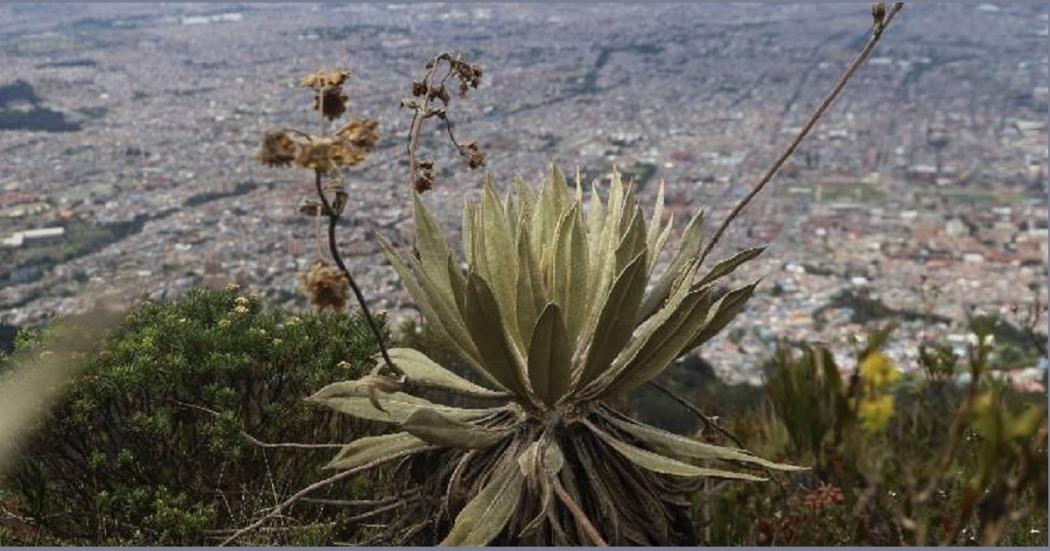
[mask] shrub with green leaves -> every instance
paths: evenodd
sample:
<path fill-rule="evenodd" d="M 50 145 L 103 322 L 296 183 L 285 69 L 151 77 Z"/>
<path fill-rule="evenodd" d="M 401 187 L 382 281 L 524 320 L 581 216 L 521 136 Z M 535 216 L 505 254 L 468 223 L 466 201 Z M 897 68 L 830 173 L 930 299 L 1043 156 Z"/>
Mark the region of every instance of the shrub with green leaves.
<path fill-rule="evenodd" d="M 398 254 L 387 241 L 381 245 L 432 328 L 474 372 L 474 382 L 454 374 L 415 349 L 390 349 L 397 373 L 364 377 L 327 386 L 310 399 L 350 416 L 395 424 L 397 432 L 355 440 L 334 456 L 329 468 L 355 471 L 407 457 L 406 493 L 424 497 L 405 500 L 385 542 L 463 545 L 508 544 L 612 544 L 643 545 L 693 542 L 693 532 L 684 513 L 702 478 L 763 480 L 743 467 L 795 470 L 738 450 L 700 442 L 644 424 L 612 408 L 609 401 L 643 385 L 681 356 L 712 338 L 740 312 L 757 284 L 721 293 L 715 283 L 761 252 L 751 248 L 719 263 L 697 278 L 702 251 L 701 214 L 692 219 L 669 266 L 655 278 L 657 260 L 674 224 L 663 218 L 662 189 L 649 223 L 616 172 L 605 203 L 594 189 L 585 207 L 580 181 L 572 198 L 562 172 L 554 167 L 539 195 L 522 182 L 502 202 L 488 180 L 480 204 L 465 208 L 463 229 L 467 271 L 461 269 L 432 213 L 413 195 L 418 257 Z M 473 399 L 477 408 L 432 401 L 423 396 L 434 387 Z"/>
<path fill-rule="evenodd" d="M 728 489 L 702 503 L 710 543 L 720 545 L 758 544 L 763 545 L 1047 545 L 1047 417 L 1044 394 L 1019 391 L 995 377 L 992 360 L 999 350 L 991 337 L 995 325 L 987 318 L 975 318 L 970 326 L 975 338 L 963 359 L 939 342 L 924 343 L 918 356 L 921 369 L 900 375 L 880 349 L 891 335 L 887 329 L 876 330 L 858 353 L 852 375 L 843 380 L 831 354 L 821 346 L 805 344 L 781 348 L 769 364 L 769 382 L 766 388 L 773 415 L 737 419 L 736 427 L 751 423 L 750 444 L 771 456 L 796 461 L 815 460 L 814 470 L 793 480 L 792 491 L 776 493 L 752 486 Z M 966 370 L 965 383 L 956 378 Z"/>
<path fill-rule="evenodd" d="M 89 544 L 206 545 L 278 500 L 318 479 L 329 451 L 262 447 L 250 441 L 241 431 L 265 442 L 344 442 L 366 433 L 367 428 L 302 400 L 314 389 L 361 372 L 378 348 L 362 318 L 340 314 L 308 314 L 296 317 L 280 311 L 264 311 L 256 299 L 239 295 L 233 288 L 222 291 L 195 290 L 175 303 L 148 304 L 134 310 L 105 341 L 99 353 L 87 359 L 77 379 L 68 383 L 63 402 L 37 426 L 12 473 L 0 483 L 16 494 L 21 512 L 43 528 L 44 541 Z M 353 527 L 337 521 L 343 510 L 307 504 L 296 511 L 297 523 L 258 534 L 255 543 L 328 543 Z M 20 354 L 38 354 L 48 348 L 48 329 L 22 344 Z M 365 493 L 368 483 L 359 481 L 332 488 L 341 495 Z"/>

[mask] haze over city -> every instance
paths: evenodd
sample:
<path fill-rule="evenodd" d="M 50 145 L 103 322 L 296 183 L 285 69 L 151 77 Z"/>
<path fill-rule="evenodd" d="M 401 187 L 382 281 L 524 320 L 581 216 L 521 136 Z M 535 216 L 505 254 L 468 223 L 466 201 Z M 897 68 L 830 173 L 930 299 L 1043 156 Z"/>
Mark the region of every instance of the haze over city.
<path fill-rule="evenodd" d="M 273 305 L 306 309 L 297 278 L 317 255 L 315 221 L 298 213 L 299 201 L 313 184 L 299 172 L 263 167 L 252 157 L 266 128 L 316 126 L 298 78 L 320 67 L 347 67 L 353 73 L 347 85 L 350 113 L 379 119 L 382 140 L 367 162 L 347 172 L 350 201 L 340 239 L 350 265 L 376 308 L 387 311 L 393 324 L 420 317 L 371 235 L 375 231 L 404 246 L 413 236 L 405 146 L 411 114 L 398 106 L 431 57 L 441 51 L 459 52 L 485 69 L 481 88 L 449 109 L 460 136 L 479 141 L 501 192 L 514 178 L 539 179 L 552 162 L 604 182 L 614 166 L 635 182 L 647 210 L 662 180 L 679 233 L 695 210 L 705 208 L 705 224 L 712 232 L 791 138 L 867 38 L 870 21 L 859 4 L 797 5 L 624 4 L 362 5 L 271 4 L 0 4 L 0 324 L 25 328 L 108 301 L 173 299 L 194 286 L 222 287 L 233 280 Z M 703 350 L 705 358 L 728 380 L 758 381 L 760 363 L 778 339 L 822 341 L 843 352 L 868 323 L 899 319 L 902 325 L 887 352 L 907 370 L 922 339 L 935 335 L 963 347 L 967 313 L 974 309 L 1011 317 L 1015 306 L 1047 301 L 1047 7 L 1033 3 L 916 3 L 761 197 L 751 204 L 715 253 L 718 259 L 747 246 L 770 246 L 736 281 L 764 278 L 754 299 L 734 327 Z M 483 173 L 467 170 L 436 125 L 423 136 L 441 168 L 426 200 L 457 239 L 462 201 L 479 197 Z"/>

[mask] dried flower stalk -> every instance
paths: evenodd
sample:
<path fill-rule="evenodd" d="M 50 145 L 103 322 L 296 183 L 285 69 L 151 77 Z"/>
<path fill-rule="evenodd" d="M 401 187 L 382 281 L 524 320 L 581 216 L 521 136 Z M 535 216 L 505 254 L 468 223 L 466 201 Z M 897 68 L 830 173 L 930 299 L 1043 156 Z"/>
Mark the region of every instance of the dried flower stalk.
<path fill-rule="evenodd" d="M 422 193 L 432 188 L 434 181 L 434 162 L 432 158 L 418 159 L 418 146 L 423 124 L 427 119 L 436 118 L 443 122 L 450 140 L 471 170 L 483 167 L 485 163 L 485 155 L 476 141 L 460 143 L 454 133 L 454 123 L 448 118 L 447 109 L 452 98 L 446 85 L 449 79 L 454 77 L 458 83 L 458 95 L 464 98 L 470 89 L 476 89 L 481 82 L 482 71 L 479 66 L 465 62 L 460 55 L 453 56 L 445 51 L 434 57 L 426 66 L 427 71 L 423 79 L 413 81 L 411 89 L 413 97 L 402 99 L 401 107 L 413 109 L 413 118 L 410 126 L 407 153 L 409 161 L 409 175 L 410 183 L 414 190 Z M 442 62 L 447 69 L 440 81 L 434 81 Z M 433 107 L 433 99 L 441 102 L 441 107 Z"/>

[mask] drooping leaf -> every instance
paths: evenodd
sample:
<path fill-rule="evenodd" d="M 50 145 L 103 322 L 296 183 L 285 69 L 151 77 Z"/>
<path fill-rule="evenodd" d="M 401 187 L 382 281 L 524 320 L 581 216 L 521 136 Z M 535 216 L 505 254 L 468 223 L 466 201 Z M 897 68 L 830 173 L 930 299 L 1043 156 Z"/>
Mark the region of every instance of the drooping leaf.
<path fill-rule="evenodd" d="M 743 451 L 731 448 L 705 443 L 643 424 L 614 418 L 612 422 L 618 427 L 645 442 L 662 454 L 689 459 L 733 461 L 744 463 L 750 463 L 777 470 L 786 471 L 800 471 L 809 469 L 802 467 L 772 462 Z"/>
<path fill-rule="evenodd" d="M 602 440 L 626 458 L 637 465 L 651 471 L 670 475 L 693 478 L 709 477 L 757 481 L 764 481 L 768 479 L 744 473 L 740 473 L 718 469 L 705 468 L 682 462 L 629 444 L 604 432 L 588 420 L 583 423 Z"/>
<path fill-rule="evenodd" d="M 431 444 L 447 447 L 465 449 L 481 449 L 494 445 L 509 434 L 511 430 L 493 430 L 460 420 L 443 414 L 434 409 L 422 407 L 417 409 L 401 424 L 401 428 L 413 435 Z"/>
<path fill-rule="evenodd" d="M 568 387 L 571 364 L 571 352 L 565 325 L 561 315 L 561 309 L 554 303 L 548 303 L 541 314 L 532 333 L 532 339 L 528 351 L 528 369 L 532 387 L 537 396 L 548 405 L 553 405 L 565 394 Z"/>
<path fill-rule="evenodd" d="M 500 408 L 467 409 L 433 403 L 425 399 L 401 392 L 389 394 L 379 392 L 376 397 L 385 412 L 375 408 L 368 395 L 367 391 L 341 394 L 332 394 L 325 396 L 311 396 L 308 400 L 345 414 L 358 418 L 389 423 L 400 423 L 407 419 L 413 412 L 422 407 L 433 408 L 448 416 L 460 419 L 473 419 L 502 409 Z"/>
<path fill-rule="evenodd" d="M 486 545 L 499 535 L 517 508 L 522 495 L 523 478 L 516 460 L 508 458 L 497 467 L 494 475 L 475 497 L 469 502 L 459 514 L 448 536 L 441 542 L 441 546 L 467 546 L 476 547 Z"/>
<path fill-rule="evenodd" d="M 541 455 L 542 459 L 542 467 L 548 477 L 552 477 L 557 476 L 564 466 L 565 462 L 565 458 L 561 449 L 556 440 L 550 439 L 541 440 L 543 446 Z"/>
<path fill-rule="evenodd" d="M 394 364 L 405 373 L 410 382 L 418 382 L 453 389 L 463 394 L 485 397 L 495 397 L 508 395 L 505 391 L 492 390 L 473 383 L 455 374 L 433 361 L 422 352 L 409 348 L 388 348 L 388 353 Z M 380 361 L 381 355 L 377 354 L 375 360 Z"/>
<path fill-rule="evenodd" d="M 428 443 L 406 432 L 394 433 L 360 438 L 342 447 L 337 454 L 324 468 L 342 470 L 352 469 L 391 457 L 401 455 L 414 450 L 423 451 L 431 447 Z"/>

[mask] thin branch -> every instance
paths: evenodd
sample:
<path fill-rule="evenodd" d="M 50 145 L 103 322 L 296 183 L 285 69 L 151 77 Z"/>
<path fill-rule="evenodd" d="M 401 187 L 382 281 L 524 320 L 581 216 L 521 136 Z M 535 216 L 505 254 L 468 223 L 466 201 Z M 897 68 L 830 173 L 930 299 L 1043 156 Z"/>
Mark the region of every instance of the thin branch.
<path fill-rule="evenodd" d="M 368 470 L 396 459 L 424 451 L 433 450 L 434 445 L 423 448 L 408 450 L 376 460 L 361 466 L 338 473 L 330 477 L 305 487 L 253 523 L 238 530 L 232 535 L 221 543 L 220 546 L 226 546 L 248 533 L 263 525 L 268 520 L 278 515 L 302 498 L 316 490 L 323 488 L 360 472 Z"/>
<path fill-rule="evenodd" d="M 701 255 L 700 262 L 701 265 L 718 242 L 728 227 L 753 198 L 768 184 L 786 161 L 795 151 L 799 145 L 834 101 L 850 79 L 859 68 L 867 59 L 895 16 L 903 7 L 903 2 L 896 2 L 884 19 L 876 22 L 873 28 L 871 37 L 861 51 L 833 87 L 831 91 L 812 114 L 805 125 L 788 146 L 777 160 L 773 163 L 747 196 L 740 201 L 719 227 Z"/>
<path fill-rule="evenodd" d="M 718 432 L 722 434 L 732 441 L 739 449 L 746 450 L 746 446 L 734 435 L 727 429 L 723 427 L 713 419 L 706 415 L 701 410 L 666 386 L 654 380 L 646 383 L 673 399 L 681 405 L 686 408 L 702 421 L 707 428 Z"/>
<path fill-rule="evenodd" d="M 322 174 L 320 170 L 315 170 L 315 184 L 317 192 L 329 219 L 328 232 L 329 249 L 337 266 L 343 274 L 353 292 L 379 348 L 382 356 L 388 368 L 398 375 L 403 375 L 402 370 L 395 366 L 388 352 L 382 335 L 373 317 L 362 292 L 344 262 L 340 254 L 335 234 L 336 225 L 341 215 L 333 209 L 324 192 L 322 185 Z"/>
<path fill-rule="evenodd" d="M 705 414 L 697 407 L 673 391 L 668 387 L 654 380 L 650 380 L 647 384 L 667 395 L 686 408 L 702 421 L 707 428 L 718 432 L 728 438 L 739 448 L 744 451 L 753 455 L 757 455 L 747 448 L 740 439 L 727 429 Z M 773 471 L 769 467 L 762 465 L 762 468 L 770 479 L 776 483 L 783 491 L 784 487 L 783 482 L 774 475 Z"/>
<path fill-rule="evenodd" d="M 408 504 L 413 503 L 419 500 L 419 496 L 413 496 L 406 499 L 397 501 L 357 515 L 345 519 L 345 522 L 350 523 L 355 523 L 401 507 Z"/>
<path fill-rule="evenodd" d="M 318 449 L 323 448 L 327 449 L 334 448 L 342 448 L 346 444 L 321 444 L 299 443 L 270 443 L 262 441 L 243 430 L 237 429 L 243 437 L 259 447 L 270 448 L 289 448 L 312 449 Z M 211 415 L 218 418 L 222 415 L 220 412 L 198 405 L 168 399 L 166 401 L 188 408 L 200 411 Z"/>
<path fill-rule="evenodd" d="M 563 503 L 570 511 L 576 521 L 595 545 L 607 548 L 608 544 L 602 537 L 585 513 L 567 492 L 556 477 L 551 477 L 552 486 Z"/>

